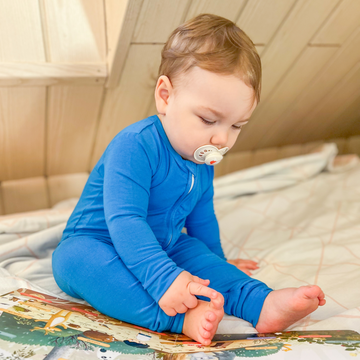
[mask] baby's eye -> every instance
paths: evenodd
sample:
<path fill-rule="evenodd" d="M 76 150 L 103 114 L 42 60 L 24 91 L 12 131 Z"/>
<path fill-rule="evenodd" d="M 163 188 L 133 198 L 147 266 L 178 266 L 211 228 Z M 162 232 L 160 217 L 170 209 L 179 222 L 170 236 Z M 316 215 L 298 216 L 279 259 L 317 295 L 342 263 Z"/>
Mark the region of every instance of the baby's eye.
<path fill-rule="evenodd" d="M 209 121 L 201 117 L 199 117 L 203 123 L 205 123 L 207 125 L 211 125 L 215 124 L 215 121 Z"/>
<path fill-rule="evenodd" d="M 242 129 L 242 125 L 233 125 L 233 128 L 237 130 L 241 130 Z"/>

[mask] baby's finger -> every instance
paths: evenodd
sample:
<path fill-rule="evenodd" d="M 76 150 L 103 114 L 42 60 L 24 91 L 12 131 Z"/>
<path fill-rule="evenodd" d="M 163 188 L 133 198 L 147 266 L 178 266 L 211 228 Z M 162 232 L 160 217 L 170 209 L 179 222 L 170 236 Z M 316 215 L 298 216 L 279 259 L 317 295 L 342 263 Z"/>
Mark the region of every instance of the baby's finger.
<path fill-rule="evenodd" d="M 198 304 L 198 300 L 195 296 L 191 295 L 187 297 L 186 298 L 184 302 L 184 305 L 188 307 L 187 308 L 191 309 L 196 307 Z"/>
<path fill-rule="evenodd" d="M 253 261 L 249 260 L 248 262 L 247 260 L 246 266 L 248 269 L 252 269 L 254 270 L 259 268 L 258 263 L 257 263 Z"/>
<path fill-rule="evenodd" d="M 166 315 L 171 316 L 175 316 L 177 313 L 175 309 L 173 308 L 168 307 L 163 309 L 162 309 L 165 313 Z"/>
<path fill-rule="evenodd" d="M 193 276 L 193 281 L 199 283 L 203 285 L 208 286 L 210 282 L 210 280 L 206 279 L 207 280 L 202 279 L 197 276 Z"/>
<path fill-rule="evenodd" d="M 189 309 L 188 308 L 186 305 L 182 304 L 178 306 L 177 306 L 175 310 L 176 310 L 177 313 L 187 313 L 185 312 Z"/>
<path fill-rule="evenodd" d="M 251 269 L 257 269 L 258 267 L 258 263 L 254 261 L 250 260 L 246 260 L 238 259 L 234 262 L 239 266 L 245 267 Z"/>
<path fill-rule="evenodd" d="M 209 298 L 214 299 L 216 298 L 218 293 L 214 290 L 208 287 L 195 282 L 190 282 L 189 285 L 188 284 L 190 294 L 204 296 Z"/>
<path fill-rule="evenodd" d="M 239 271 L 240 270 L 249 276 L 252 276 L 252 273 L 248 270 L 241 267 L 239 267 Z"/>

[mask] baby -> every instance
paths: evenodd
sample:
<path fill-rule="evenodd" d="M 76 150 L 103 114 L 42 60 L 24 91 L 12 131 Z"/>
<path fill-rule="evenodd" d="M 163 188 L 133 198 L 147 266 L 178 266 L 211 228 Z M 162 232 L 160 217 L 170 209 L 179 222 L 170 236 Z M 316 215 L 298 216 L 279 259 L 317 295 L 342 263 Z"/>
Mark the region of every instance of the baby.
<path fill-rule="evenodd" d="M 260 332 L 272 332 L 282 330 L 325 304 L 324 294 L 318 286 L 306 286 L 273 291 L 263 283 L 250 277 L 245 273 L 257 267 L 254 262 L 226 259 L 220 244 L 219 229 L 213 206 L 213 165 L 220 161 L 224 153 L 233 146 L 242 128 L 249 120 L 260 98 L 261 65 L 259 57 L 250 39 L 231 21 L 214 15 L 202 14 L 178 27 L 171 35 L 164 47 L 155 92 L 155 98 L 158 114 L 131 125 L 119 133 L 111 142 L 90 175 L 80 199 L 68 222 L 61 241 L 53 255 L 54 276 L 60 288 L 71 296 L 84 299 L 101 312 L 115 318 L 159 332 L 168 331 L 183 333 L 205 345 L 209 345 L 225 312 L 248 321 Z"/>

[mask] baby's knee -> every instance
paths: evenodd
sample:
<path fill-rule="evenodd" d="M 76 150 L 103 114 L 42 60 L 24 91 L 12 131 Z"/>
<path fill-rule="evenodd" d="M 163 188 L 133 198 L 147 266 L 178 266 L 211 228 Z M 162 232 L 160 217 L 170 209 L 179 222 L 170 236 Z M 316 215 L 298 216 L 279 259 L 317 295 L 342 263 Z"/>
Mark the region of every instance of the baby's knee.
<path fill-rule="evenodd" d="M 69 295 L 76 298 L 83 299 L 76 292 L 72 287 L 73 283 L 77 281 L 77 279 L 82 277 L 81 272 L 83 257 L 83 251 L 77 247 L 81 244 L 76 244 L 76 245 L 68 243 L 66 241 L 61 243 L 60 243 L 53 253 L 52 258 L 52 265 L 53 275 L 56 282 L 60 289 Z"/>
<path fill-rule="evenodd" d="M 81 249 L 81 247 L 79 248 L 80 244 L 73 240 L 66 240 L 61 242 L 58 246 L 54 251 L 52 255 L 52 266 L 54 271 L 55 269 L 58 274 L 64 271 L 69 271 L 74 267 L 78 266 L 81 261 L 81 256 L 86 248 Z"/>

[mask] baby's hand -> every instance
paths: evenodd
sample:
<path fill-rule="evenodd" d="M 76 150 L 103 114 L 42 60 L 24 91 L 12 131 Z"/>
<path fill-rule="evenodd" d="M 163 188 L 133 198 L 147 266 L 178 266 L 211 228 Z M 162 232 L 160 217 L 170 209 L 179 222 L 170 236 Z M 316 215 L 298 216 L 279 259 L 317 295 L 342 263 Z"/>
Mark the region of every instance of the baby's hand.
<path fill-rule="evenodd" d="M 251 270 L 255 270 L 259 268 L 257 263 L 251 260 L 235 259 L 231 260 L 227 260 L 227 262 L 235 266 L 246 274 L 250 276 L 253 274 L 249 271 Z"/>
<path fill-rule="evenodd" d="M 169 316 L 174 316 L 178 313 L 185 313 L 190 308 L 196 308 L 198 301 L 195 295 L 201 295 L 213 299 L 217 297 L 218 293 L 214 290 L 208 287 L 210 281 L 201 279 L 199 277 L 191 275 L 188 271 L 182 271 L 160 299 L 159 304 L 160 308 Z"/>

